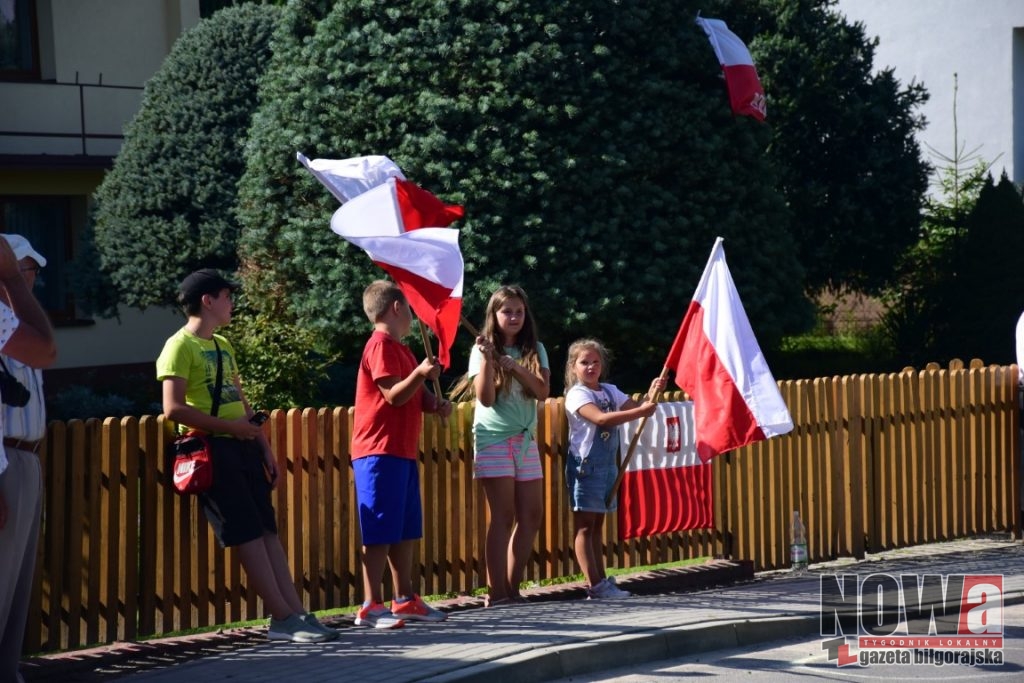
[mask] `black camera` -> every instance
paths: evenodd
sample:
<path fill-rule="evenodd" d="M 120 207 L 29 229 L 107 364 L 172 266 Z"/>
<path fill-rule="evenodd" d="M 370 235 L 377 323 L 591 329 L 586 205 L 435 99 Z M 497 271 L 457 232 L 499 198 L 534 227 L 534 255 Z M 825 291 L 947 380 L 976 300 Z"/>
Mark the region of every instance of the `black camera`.
<path fill-rule="evenodd" d="M 269 418 L 269 416 L 266 412 L 258 411 L 248 420 L 255 425 L 260 426 L 266 422 Z"/>
<path fill-rule="evenodd" d="M 14 407 L 24 407 L 29 401 L 31 397 L 30 391 L 13 376 L 6 372 L 0 370 L 0 398 L 4 404 Z"/>

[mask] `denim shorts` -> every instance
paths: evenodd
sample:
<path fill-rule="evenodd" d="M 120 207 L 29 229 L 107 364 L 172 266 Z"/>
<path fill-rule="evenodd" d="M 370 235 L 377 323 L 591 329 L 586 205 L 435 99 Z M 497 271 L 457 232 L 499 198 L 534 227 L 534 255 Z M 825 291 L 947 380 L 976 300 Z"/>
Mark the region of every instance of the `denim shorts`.
<path fill-rule="evenodd" d="M 571 496 L 573 512 L 588 512 L 605 513 L 617 510 L 617 497 L 613 498 L 610 504 L 606 504 L 606 498 L 611 491 L 618 474 L 617 453 L 593 453 L 584 459 L 570 452 L 566 461 L 565 472 L 566 484 Z"/>

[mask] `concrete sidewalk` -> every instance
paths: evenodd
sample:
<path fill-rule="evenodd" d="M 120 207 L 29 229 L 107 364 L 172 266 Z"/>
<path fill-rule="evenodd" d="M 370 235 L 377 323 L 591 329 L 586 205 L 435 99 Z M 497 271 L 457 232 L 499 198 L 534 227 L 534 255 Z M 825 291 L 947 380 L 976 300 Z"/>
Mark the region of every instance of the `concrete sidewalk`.
<path fill-rule="evenodd" d="M 401 630 L 377 631 L 349 626 L 352 617 L 340 621 L 340 639 L 329 644 L 303 645 L 265 641 L 262 629 L 251 629 L 239 636 L 223 636 L 223 642 L 198 658 L 168 657 L 164 667 L 134 673 L 129 660 L 121 673 L 106 670 L 104 679 L 60 676 L 60 680 L 127 680 L 140 683 L 199 682 L 243 677 L 249 683 L 301 680 L 305 682 L 349 680 L 372 683 L 485 681 L 493 683 L 549 680 L 716 649 L 751 645 L 800 634 L 818 640 L 819 573 L 1003 574 L 1005 602 L 1024 602 L 1024 544 L 1001 535 L 883 552 L 861 561 L 843 560 L 813 565 L 807 573 L 769 572 L 729 586 L 690 592 L 675 591 L 636 595 L 622 600 L 547 599 L 520 605 L 488 609 L 455 609 L 442 624 L 411 623 Z M 619 580 L 620 587 L 645 592 L 666 589 L 646 575 Z M 27 663 L 23 671 L 27 681 L 48 680 L 41 671 Z"/>

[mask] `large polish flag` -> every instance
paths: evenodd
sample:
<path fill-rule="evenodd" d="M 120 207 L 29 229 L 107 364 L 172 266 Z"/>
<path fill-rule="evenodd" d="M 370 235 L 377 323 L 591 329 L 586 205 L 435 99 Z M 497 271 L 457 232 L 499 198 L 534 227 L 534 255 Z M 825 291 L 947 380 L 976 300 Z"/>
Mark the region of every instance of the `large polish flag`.
<path fill-rule="evenodd" d="M 649 418 L 638 440 L 632 457 L 624 470 L 619 490 L 618 527 L 620 540 L 678 531 L 713 527 L 712 486 L 712 464 L 703 462 L 697 455 L 694 424 L 694 405 L 692 401 L 659 403 L 655 414 Z M 623 442 L 631 442 L 641 421 L 630 421 L 623 426 Z"/>
<path fill-rule="evenodd" d="M 298 153 L 298 160 L 343 203 L 330 219 L 332 231 L 364 250 L 375 264 L 385 270 L 402 290 L 418 318 L 432 330 L 439 341 L 438 360 L 446 367 L 450 367 L 450 350 L 455 338 L 461 316 L 464 264 L 458 241 L 459 231 L 446 227 L 464 215 L 463 207 L 444 203 L 431 193 L 406 180 L 397 165 L 385 156 L 358 157 L 344 160 L 310 160 Z"/>
<path fill-rule="evenodd" d="M 723 70 L 730 99 L 731 108 L 734 114 L 751 116 L 763 122 L 766 117 L 766 99 L 751 56 L 744 42 L 729 30 L 725 22 L 717 19 L 707 19 L 699 17 L 696 20 L 706 33 Z"/>
<path fill-rule="evenodd" d="M 675 372 L 675 381 L 694 401 L 696 448 L 697 454 L 704 462 L 724 452 L 791 431 L 793 427 L 791 416 L 757 342 L 727 266 L 721 236 L 714 243 L 711 255 L 664 365 Z"/>
<path fill-rule="evenodd" d="M 388 157 L 381 155 L 371 155 L 337 160 L 333 159 L 310 159 L 297 152 L 297 158 L 342 204 L 369 190 L 382 184 L 392 177 L 405 180 L 405 176 L 397 165 Z"/>

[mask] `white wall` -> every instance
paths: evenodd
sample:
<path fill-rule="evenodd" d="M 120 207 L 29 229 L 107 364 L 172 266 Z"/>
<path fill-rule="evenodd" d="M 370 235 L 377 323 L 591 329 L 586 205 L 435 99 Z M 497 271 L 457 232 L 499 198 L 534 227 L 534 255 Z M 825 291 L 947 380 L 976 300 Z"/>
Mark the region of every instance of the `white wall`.
<path fill-rule="evenodd" d="M 924 85 L 932 97 L 921 109 L 927 120 L 927 127 L 919 136 L 924 154 L 933 164 L 942 165 L 929 148 L 950 157 L 954 150 L 954 73 L 958 74 L 957 111 L 957 136 L 968 151 L 977 148 L 980 158 L 994 163 L 993 170 L 996 180 L 1003 169 L 1017 183 L 1024 181 L 1024 58 L 1024 0 L 839 0 L 836 8 L 850 20 L 864 23 L 868 37 L 880 38 L 875 55 L 875 69 L 893 67 L 897 78 L 904 84 L 916 79 Z"/>
<path fill-rule="evenodd" d="M 120 320 L 95 318 L 95 324 L 77 327 L 59 327 L 55 329 L 58 354 L 54 369 L 155 362 L 166 339 L 185 323 L 185 319 L 180 312 L 169 309 L 150 308 L 143 312 L 133 309 L 121 311 Z"/>
<path fill-rule="evenodd" d="M 53 23 L 55 75 L 58 82 L 142 86 L 159 68 L 174 42 L 183 30 L 190 28 L 199 21 L 197 0 L 49 0 Z"/>

